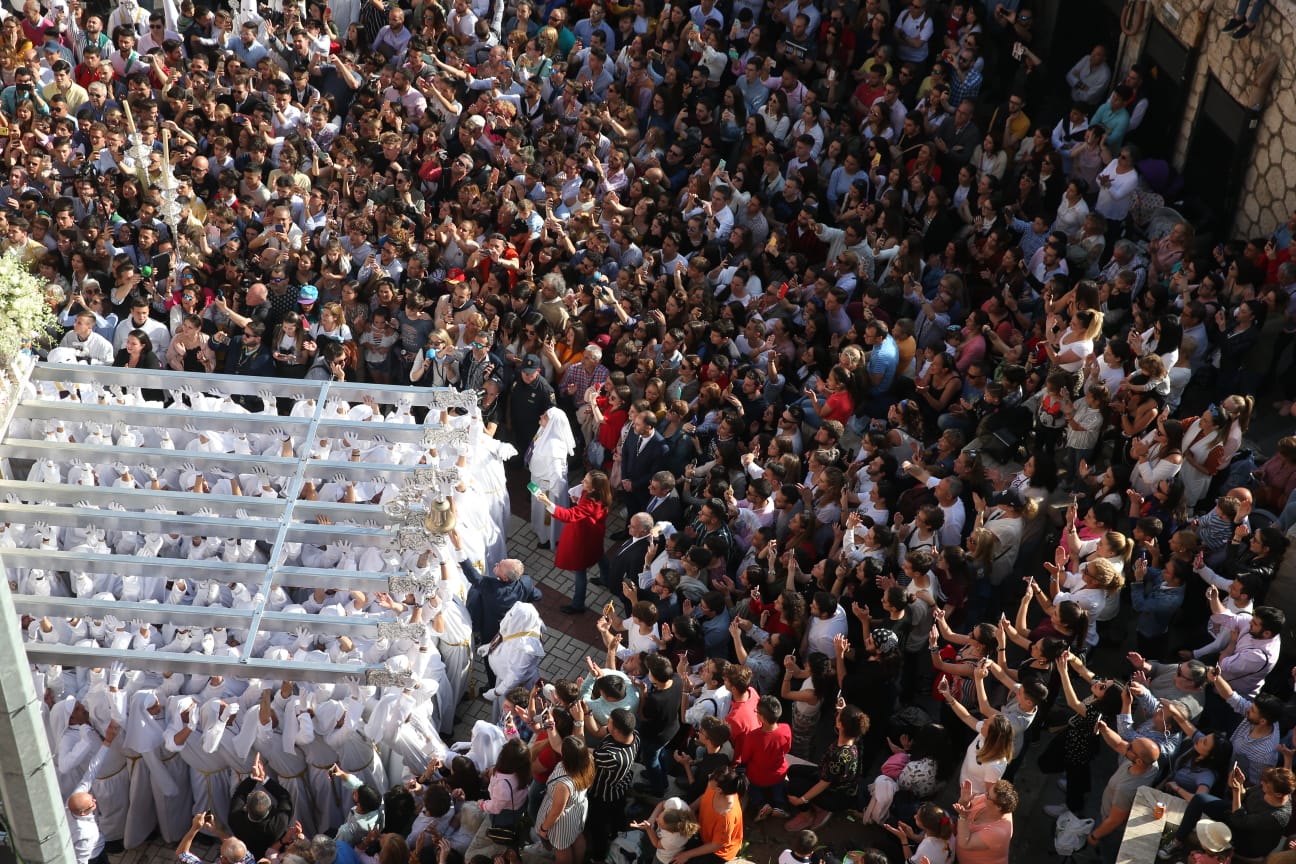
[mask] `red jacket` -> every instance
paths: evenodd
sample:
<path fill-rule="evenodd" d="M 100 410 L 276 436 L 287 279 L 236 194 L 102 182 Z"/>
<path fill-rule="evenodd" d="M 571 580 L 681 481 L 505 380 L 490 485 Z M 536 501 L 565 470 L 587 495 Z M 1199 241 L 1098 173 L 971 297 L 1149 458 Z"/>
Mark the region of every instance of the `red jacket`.
<path fill-rule="evenodd" d="M 554 561 L 556 567 L 566 570 L 584 570 L 597 564 L 603 555 L 608 508 L 595 498 L 585 495 L 571 508 L 556 507 L 552 517 L 566 524 L 559 538 Z"/>

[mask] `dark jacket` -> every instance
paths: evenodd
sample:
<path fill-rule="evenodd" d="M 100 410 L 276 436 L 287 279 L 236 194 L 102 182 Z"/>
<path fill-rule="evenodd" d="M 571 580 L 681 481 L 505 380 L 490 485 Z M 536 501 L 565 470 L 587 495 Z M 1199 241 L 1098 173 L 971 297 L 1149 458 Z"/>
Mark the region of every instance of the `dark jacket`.
<path fill-rule="evenodd" d="M 654 431 L 651 437 L 641 446 L 642 436 L 633 433 L 628 435 L 622 447 L 621 458 L 621 470 L 623 479 L 631 482 L 631 494 L 636 500 L 646 502 L 648 495 L 648 486 L 654 474 L 665 467 L 668 454 L 668 446 L 660 434 Z"/>
<path fill-rule="evenodd" d="M 293 804 L 290 794 L 275 779 L 267 779 L 263 787 L 275 802 L 266 818 L 258 822 L 250 820 L 246 812 L 246 801 L 259 784 L 249 776 L 237 786 L 231 798 L 229 810 L 229 827 L 232 835 L 245 842 L 249 853 L 255 860 L 264 856 L 268 848 L 278 842 L 291 824 L 293 811 Z"/>
<path fill-rule="evenodd" d="M 476 637 L 483 643 L 492 639 L 498 632 L 500 622 L 516 602 L 537 602 L 542 595 L 529 576 L 523 575 L 520 580 L 504 582 L 492 575 L 486 577 L 470 562 L 466 560 L 461 563 L 462 571 L 471 584 L 466 603 Z"/>
<path fill-rule="evenodd" d="M 242 336 L 238 336 L 230 339 L 225 355 L 224 372 L 228 375 L 239 375 L 257 377 L 276 377 L 276 366 L 268 346 L 264 341 L 251 356 L 245 355 Z"/>
<path fill-rule="evenodd" d="M 519 453 L 525 453 L 539 429 L 539 418 L 551 407 L 557 405 L 554 388 L 543 376 L 538 376 L 534 384 L 529 385 L 519 377 L 517 382 L 508 395 L 509 419 L 512 440 Z"/>
<path fill-rule="evenodd" d="M 659 503 L 655 509 L 651 509 L 653 498 L 649 498 L 643 508 L 652 515 L 655 523 L 668 522 L 677 527 L 682 527 L 684 523 L 684 506 L 678 492 L 673 492 Z"/>

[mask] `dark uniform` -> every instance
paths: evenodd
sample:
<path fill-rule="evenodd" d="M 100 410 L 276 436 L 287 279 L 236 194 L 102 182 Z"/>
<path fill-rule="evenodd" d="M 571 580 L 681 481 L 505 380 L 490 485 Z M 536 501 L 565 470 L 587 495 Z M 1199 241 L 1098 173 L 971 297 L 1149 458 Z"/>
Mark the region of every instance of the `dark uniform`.
<path fill-rule="evenodd" d="M 514 383 L 509 395 L 509 420 L 513 442 L 519 454 L 524 456 L 539 428 L 539 418 L 550 408 L 556 405 L 555 390 L 542 374 L 536 376 L 534 382 L 528 383 L 523 375 L 519 374 Z M 529 371 L 524 363 L 523 371 Z"/>

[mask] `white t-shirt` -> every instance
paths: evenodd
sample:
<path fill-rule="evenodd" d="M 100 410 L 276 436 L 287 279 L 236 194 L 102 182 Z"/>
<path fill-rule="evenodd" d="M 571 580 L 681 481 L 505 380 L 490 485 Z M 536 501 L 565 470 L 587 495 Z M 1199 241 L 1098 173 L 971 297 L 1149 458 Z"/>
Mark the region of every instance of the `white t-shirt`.
<path fill-rule="evenodd" d="M 974 794 L 983 793 L 987 787 L 1001 779 L 1008 765 L 1008 759 L 1001 758 L 982 763 L 977 763 L 977 754 L 985 743 L 982 731 L 985 721 L 978 721 L 977 726 L 977 737 L 967 748 L 960 772 L 960 785 L 966 781 L 971 781 Z"/>

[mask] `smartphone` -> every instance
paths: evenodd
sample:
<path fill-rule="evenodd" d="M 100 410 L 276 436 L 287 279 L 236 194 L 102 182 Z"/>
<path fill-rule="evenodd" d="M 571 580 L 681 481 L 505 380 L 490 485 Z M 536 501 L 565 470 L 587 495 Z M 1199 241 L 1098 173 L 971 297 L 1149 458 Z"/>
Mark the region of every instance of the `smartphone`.
<path fill-rule="evenodd" d="M 535 496 L 539 494 L 541 490 L 537 484 L 533 482 L 528 482 L 526 485 L 527 490 L 531 495 Z"/>
<path fill-rule="evenodd" d="M 718 173 L 722 173 L 726 171 L 727 165 L 727 160 L 721 159 L 717 164 L 716 170 Z"/>

